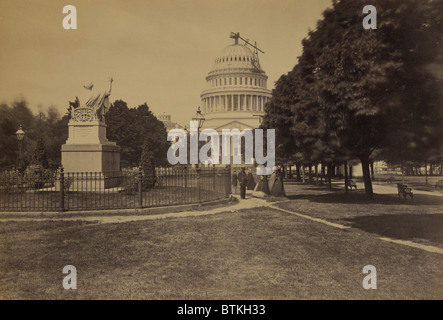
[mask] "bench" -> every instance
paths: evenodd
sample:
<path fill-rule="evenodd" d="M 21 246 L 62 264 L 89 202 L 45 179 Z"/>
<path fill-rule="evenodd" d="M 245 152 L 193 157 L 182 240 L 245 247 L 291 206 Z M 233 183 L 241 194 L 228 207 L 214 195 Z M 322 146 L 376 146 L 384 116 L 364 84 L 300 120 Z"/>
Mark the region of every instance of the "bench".
<path fill-rule="evenodd" d="M 352 190 L 352 188 L 357 189 L 357 185 L 356 184 L 353 180 L 349 180 L 348 183 L 349 188 Z"/>
<path fill-rule="evenodd" d="M 443 188 L 443 179 L 439 180 L 436 182 L 436 183 L 435 187 L 438 188 Z"/>
<path fill-rule="evenodd" d="M 412 201 L 413 198 L 413 194 L 412 189 L 407 187 L 407 185 L 399 183 L 397 185 L 398 191 L 398 195 L 400 198 L 403 194 L 403 196 L 405 200 L 408 195 Z"/>

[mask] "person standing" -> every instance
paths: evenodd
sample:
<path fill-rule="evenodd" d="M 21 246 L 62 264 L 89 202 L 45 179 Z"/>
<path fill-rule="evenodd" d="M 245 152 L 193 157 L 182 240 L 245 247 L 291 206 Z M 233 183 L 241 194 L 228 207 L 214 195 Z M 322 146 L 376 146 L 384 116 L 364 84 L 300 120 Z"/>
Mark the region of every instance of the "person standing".
<path fill-rule="evenodd" d="M 280 167 L 279 166 L 275 172 L 275 179 L 272 187 L 270 190 L 271 195 L 278 197 L 284 197 L 286 196 L 284 188 L 284 184 L 283 179 L 284 181 L 283 174 L 283 173 Z"/>
<path fill-rule="evenodd" d="M 234 170 L 231 177 L 232 191 L 233 194 L 236 194 L 237 193 L 237 189 L 238 177 L 235 170 Z"/>
<path fill-rule="evenodd" d="M 246 195 L 247 179 L 247 175 L 244 168 L 243 167 L 238 175 L 238 181 L 240 185 L 240 189 L 241 199 L 245 199 Z"/>
<path fill-rule="evenodd" d="M 256 183 L 251 171 L 251 170 L 248 171 L 247 180 L 247 189 L 250 190 L 254 190 L 256 185 Z"/>

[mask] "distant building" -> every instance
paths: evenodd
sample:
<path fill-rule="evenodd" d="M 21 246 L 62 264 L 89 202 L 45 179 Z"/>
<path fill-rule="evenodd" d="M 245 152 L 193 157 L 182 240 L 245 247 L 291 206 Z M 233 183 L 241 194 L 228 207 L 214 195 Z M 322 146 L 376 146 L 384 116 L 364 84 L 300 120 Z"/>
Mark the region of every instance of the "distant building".
<path fill-rule="evenodd" d="M 170 119 L 172 119 L 171 115 L 167 114 L 164 113 L 164 114 L 158 116 L 158 119 L 164 123 L 167 132 L 174 128 L 183 129 L 183 126 L 182 126 L 176 122 L 174 122 Z"/>

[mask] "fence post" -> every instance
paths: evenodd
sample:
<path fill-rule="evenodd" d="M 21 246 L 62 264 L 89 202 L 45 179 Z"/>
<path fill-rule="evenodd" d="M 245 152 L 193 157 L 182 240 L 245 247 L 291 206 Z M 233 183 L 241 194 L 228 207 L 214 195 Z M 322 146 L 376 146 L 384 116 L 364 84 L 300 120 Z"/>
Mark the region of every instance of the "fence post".
<path fill-rule="evenodd" d="M 231 167 L 229 164 L 225 171 L 226 183 L 226 198 L 229 198 L 229 196 L 232 192 L 231 187 Z"/>
<path fill-rule="evenodd" d="M 201 203 L 200 185 L 200 168 L 198 167 L 196 168 L 197 178 L 197 193 L 198 203 Z"/>
<path fill-rule="evenodd" d="M 60 210 L 61 212 L 65 211 L 64 196 L 65 189 L 64 184 L 64 169 L 62 165 L 60 168 L 60 180 L 59 178 L 60 186 Z"/>
<path fill-rule="evenodd" d="M 215 192 L 216 190 L 216 169 L 214 165 L 213 166 L 212 170 L 213 172 L 213 179 L 212 188 L 212 192 Z"/>
<path fill-rule="evenodd" d="M 142 185 L 143 174 L 142 169 L 143 168 L 139 167 L 138 178 L 138 208 L 142 208 L 143 205 L 142 200 L 143 202 Z"/>

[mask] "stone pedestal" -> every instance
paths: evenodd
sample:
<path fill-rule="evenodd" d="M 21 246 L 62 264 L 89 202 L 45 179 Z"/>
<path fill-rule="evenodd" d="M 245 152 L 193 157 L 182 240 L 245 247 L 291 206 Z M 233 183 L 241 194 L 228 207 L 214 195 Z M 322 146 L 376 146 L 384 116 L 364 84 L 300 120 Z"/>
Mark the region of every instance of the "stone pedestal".
<path fill-rule="evenodd" d="M 69 190 L 75 190 L 84 189 L 85 180 L 91 180 L 91 173 L 95 173 L 100 177 L 93 182 L 96 189 L 115 187 L 119 180 L 113 177 L 119 176 L 120 170 L 120 149 L 115 142 L 108 141 L 106 137 L 106 124 L 102 120 L 95 117 L 90 108 L 78 108 L 74 110 L 74 115 L 68 124 L 69 128 L 69 135 L 66 144 L 62 145 L 61 152 L 61 161 L 64 168 L 65 178 L 72 176 L 74 180 Z M 85 173 L 79 175 L 74 173 Z"/>

